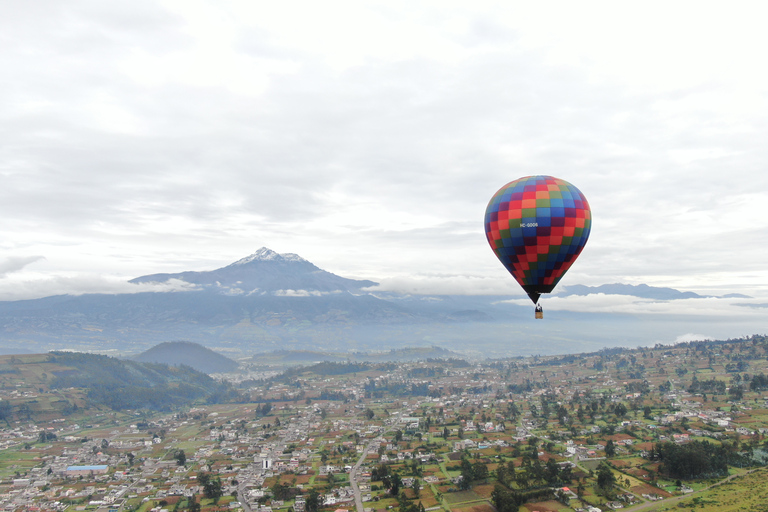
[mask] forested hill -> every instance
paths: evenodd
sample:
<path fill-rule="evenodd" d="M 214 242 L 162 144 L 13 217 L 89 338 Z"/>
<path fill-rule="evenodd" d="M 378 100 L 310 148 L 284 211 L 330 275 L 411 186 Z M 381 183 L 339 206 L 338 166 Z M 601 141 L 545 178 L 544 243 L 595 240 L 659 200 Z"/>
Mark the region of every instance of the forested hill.
<path fill-rule="evenodd" d="M 134 357 L 133 359 L 140 362 L 161 363 L 175 366 L 184 365 L 208 374 L 230 372 L 237 369 L 238 363 L 214 351 L 196 343 L 185 341 L 174 341 L 161 343 Z"/>
<path fill-rule="evenodd" d="M 240 400 L 240 396 L 229 384 L 216 381 L 207 375 L 187 366 L 170 366 L 163 364 L 149 363 L 121 360 L 102 355 L 70 352 L 51 352 L 49 362 L 60 368 L 53 372 L 55 377 L 50 384 L 50 388 L 82 388 L 86 390 L 88 400 L 95 405 L 104 405 L 114 410 L 135 409 L 145 409 L 166 411 L 198 401 L 209 403 L 220 403 Z"/>

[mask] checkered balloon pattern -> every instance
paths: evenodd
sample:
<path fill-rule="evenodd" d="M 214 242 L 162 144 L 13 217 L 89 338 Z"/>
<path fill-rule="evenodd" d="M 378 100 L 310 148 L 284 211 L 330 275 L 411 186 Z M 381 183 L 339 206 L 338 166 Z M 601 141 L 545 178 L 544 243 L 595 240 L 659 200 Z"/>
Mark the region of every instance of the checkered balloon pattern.
<path fill-rule="evenodd" d="M 540 293 L 550 293 L 581 252 L 589 237 L 591 225 L 591 212 L 586 198 L 576 187 L 563 180 L 549 176 L 529 176 L 510 182 L 496 192 L 487 206 L 485 216 L 485 230 L 488 241 L 495 254 L 535 303 Z"/>

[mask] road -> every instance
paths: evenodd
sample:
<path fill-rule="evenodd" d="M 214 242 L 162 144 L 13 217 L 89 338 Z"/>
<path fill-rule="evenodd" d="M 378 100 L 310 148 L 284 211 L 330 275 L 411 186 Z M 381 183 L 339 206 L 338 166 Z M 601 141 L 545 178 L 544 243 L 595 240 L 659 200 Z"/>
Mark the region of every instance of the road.
<path fill-rule="evenodd" d="M 245 493 L 245 488 L 243 484 L 239 484 L 237 487 L 237 497 L 239 502 L 241 506 L 245 512 L 252 512 L 251 508 L 247 501 Z"/>
<path fill-rule="evenodd" d="M 371 445 L 367 444 L 355 466 L 350 471 L 350 475 L 349 477 L 351 486 L 354 494 L 356 507 L 357 512 L 364 512 L 364 507 L 360 490 L 356 479 L 357 473 L 360 467 L 365 460 Z"/>

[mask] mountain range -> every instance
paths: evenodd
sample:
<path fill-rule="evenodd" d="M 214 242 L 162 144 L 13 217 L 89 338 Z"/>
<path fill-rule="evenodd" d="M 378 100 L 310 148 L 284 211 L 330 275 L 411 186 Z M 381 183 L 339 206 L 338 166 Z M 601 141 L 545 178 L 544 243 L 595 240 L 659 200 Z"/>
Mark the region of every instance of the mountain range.
<path fill-rule="evenodd" d="M 539 353 L 558 354 L 589 351 L 616 345 L 632 346 L 657 342 L 662 331 L 673 338 L 702 324 L 698 319 L 689 319 L 687 326 L 675 326 L 672 333 L 668 318 L 652 324 L 642 315 L 557 311 L 543 322 L 534 322 L 530 305 L 509 302 L 509 296 L 412 295 L 378 291 L 374 281 L 349 279 L 330 273 L 295 254 L 280 254 L 263 247 L 255 253 L 216 270 L 145 275 L 129 281 L 133 284 L 179 282 L 186 285 L 177 291 L 52 296 L 33 300 L 0 302 L 0 352 L 40 352 L 63 349 L 98 352 L 130 356 L 166 341 L 187 340 L 205 345 L 233 358 L 278 350 L 314 350 L 344 352 L 397 349 L 408 346 L 436 346 L 476 355 Z M 671 289 L 614 284 L 598 287 L 566 286 L 560 296 L 601 293 L 631 295 L 666 300 L 699 296 Z"/>
<path fill-rule="evenodd" d="M 702 295 L 688 291 L 684 292 L 672 288 L 662 287 L 653 287 L 645 284 L 635 285 L 615 283 L 597 286 L 569 285 L 554 295 L 562 297 L 577 295 L 601 294 L 610 295 L 620 295 L 659 300 L 672 300 L 716 297 L 717 298 L 752 298 L 744 294 L 733 293 L 720 296 Z"/>

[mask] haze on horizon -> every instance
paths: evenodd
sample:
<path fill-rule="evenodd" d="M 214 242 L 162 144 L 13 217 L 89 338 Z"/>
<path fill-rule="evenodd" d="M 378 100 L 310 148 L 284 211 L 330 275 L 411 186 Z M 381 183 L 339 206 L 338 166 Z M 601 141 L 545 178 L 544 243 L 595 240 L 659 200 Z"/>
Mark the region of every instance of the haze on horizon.
<path fill-rule="evenodd" d="M 642 283 L 716 295 L 743 293 L 755 298 L 660 302 L 601 296 L 552 298 L 548 307 L 557 309 L 760 319 L 768 302 L 768 217 L 762 211 L 768 199 L 768 70 L 759 65 L 768 37 L 762 26 L 764 6 L 756 1 L 732 5 L 650 2 L 636 5 L 596 2 L 538 4 L 479 2 L 286 2 L 122 1 L 105 3 L 77 1 L 8 3 L 0 7 L 1 79 L 0 216 L 0 300 L 12 300 L 68 293 L 124 291 L 128 279 L 149 273 L 218 269 L 263 247 L 294 253 L 339 276 L 378 281 L 383 289 L 415 293 L 502 294 L 528 301 L 487 247 L 481 222 L 488 199 L 503 184 L 525 175 L 548 174 L 571 181 L 588 197 L 594 216 L 592 234 L 583 254 L 560 284 Z"/>

